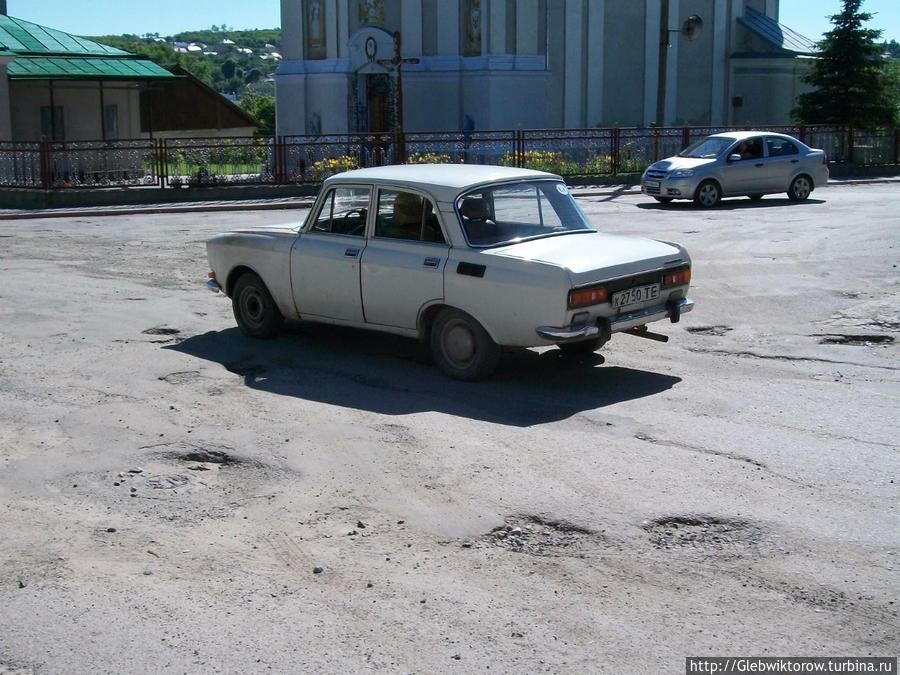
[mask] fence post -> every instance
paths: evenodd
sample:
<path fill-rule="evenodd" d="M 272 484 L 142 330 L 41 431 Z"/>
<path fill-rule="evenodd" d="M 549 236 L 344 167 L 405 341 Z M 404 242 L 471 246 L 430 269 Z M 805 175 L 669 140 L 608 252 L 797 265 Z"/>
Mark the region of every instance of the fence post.
<path fill-rule="evenodd" d="M 682 151 L 690 144 L 690 131 L 689 127 L 682 127 Z"/>
<path fill-rule="evenodd" d="M 47 190 L 51 189 L 52 178 L 50 165 L 51 161 L 49 143 L 45 140 L 41 140 L 39 147 L 40 175 L 42 189 Z"/>
<path fill-rule="evenodd" d="M 893 164 L 895 165 L 900 164 L 900 128 L 894 128 L 894 141 Z"/>
<path fill-rule="evenodd" d="M 611 149 L 611 171 L 614 176 L 618 174 L 621 166 L 620 149 L 620 129 L 617 127 L 612 130 Z"/>
<path fill-rule="evenodd" d="M 848 154 L 847 161 L 852 164 L 854 161 L 854 131 L 851 125 L 848 129 Z"/>
<path fill-rule="evenodd" d="M 806 125 L 800 125 L 799 130 L 799 139 L 802 143 L 806 144 L 806 135 L 807 129 Z"/>

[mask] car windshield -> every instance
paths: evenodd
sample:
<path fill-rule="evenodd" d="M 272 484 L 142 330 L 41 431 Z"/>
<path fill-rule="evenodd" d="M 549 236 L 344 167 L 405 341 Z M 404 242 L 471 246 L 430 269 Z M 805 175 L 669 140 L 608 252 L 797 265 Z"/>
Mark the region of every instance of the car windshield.
<path fill-rule="evenodd" d="M 734 143 L 735 139 L 730 137 L 708 137 L 691 144 L 677 155 L 681 157 L 698 158 L 702 158 L 706 159 L 718 157 L 727 147 Z"/>
<path fill-rule="evenodd" d="M 541 237 L 582 232 L 590 232 L 594 230 L 564 184 L 557 180 L 540 180 L 499 185 L 475 190 L 462 195 L 456 204 L 462 226 L 469 243 L 474 246 L 496 246 Z"/>

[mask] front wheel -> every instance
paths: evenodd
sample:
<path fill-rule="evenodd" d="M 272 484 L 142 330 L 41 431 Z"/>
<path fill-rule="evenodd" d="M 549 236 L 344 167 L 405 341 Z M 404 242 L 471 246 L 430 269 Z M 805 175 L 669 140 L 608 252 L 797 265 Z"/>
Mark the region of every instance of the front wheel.
<path fill-rule="evenodd" d="M 711 208 L 717 205 L 721 199 L 721 190 L 716 182 L 708 180 L 701 183 L 697 189 L 694 198 L 694 204 L 701 208 Z"/>
<path fill-rule="evenodd" d="M 283 317 L 266 287 L 258 275 L 252 272 L 246 272 L 236 281 L 232 295 L 233 312 L 237 323 L 242 333 L 250 337 L 259 338 L 269 338 L 276 335 L 283 321 Z"/>
<path fill-rule="evenodd" d="M 491 374 L 498 364 L 501 350 L 484 329 L 476 320 L 461 311 L 446 308 L 437 317 L 432 326 L 430 337 L 431 352 L 435 362 L 445 374 L 455 379 L 467 381 L 481 379 Z"/>
<path fill-rule="evenodd" d="M 803 174 L 794 178 L 790 185 L 787 194 L 791 201 L 802 201 L 808 198 L 812 190 L 812 184 L 809 178 Z"/>

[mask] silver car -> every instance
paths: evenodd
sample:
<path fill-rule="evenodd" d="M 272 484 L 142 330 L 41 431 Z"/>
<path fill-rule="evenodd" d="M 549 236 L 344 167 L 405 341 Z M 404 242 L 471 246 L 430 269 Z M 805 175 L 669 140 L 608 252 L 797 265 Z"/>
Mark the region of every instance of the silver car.
<path fill-rule="evenodd" d="M 747 196 L 754 200 L 761 199 L 764 194 L 785 192 L 792 201 L 804 201 L 814 189 L 825 184 L 829 176 L 827 153 L 820 149 L 813 149 L 793 137 L 778 133 L 759 131 L 741 131 L 713 134 L 692 144 L 675 156 L 656 162 L 646 169 L 641 180 L 642 192 L 665 204 L 675 199 L 691 199 L 697 207 L 708 208 L 717 205 L 722 197 Z"/>

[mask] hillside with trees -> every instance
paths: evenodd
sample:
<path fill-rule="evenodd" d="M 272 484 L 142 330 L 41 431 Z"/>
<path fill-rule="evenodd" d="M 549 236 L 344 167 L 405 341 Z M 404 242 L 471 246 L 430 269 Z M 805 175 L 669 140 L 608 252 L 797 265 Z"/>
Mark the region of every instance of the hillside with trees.
<path fill-rule="evenodd" d="M 234 100 L 263 124 L 263 132 L 274 132 L 274 84 L 272 77 L 280 60 L 281 29 L 234 30 L 223 25 L 206 30 L 187 31 L 172 36 L 162 37 L 157 34 L 106 36 L 93 36 L 89 39 L 145 57 L 162 66 L 178 65 L 208 86 Z"/>

